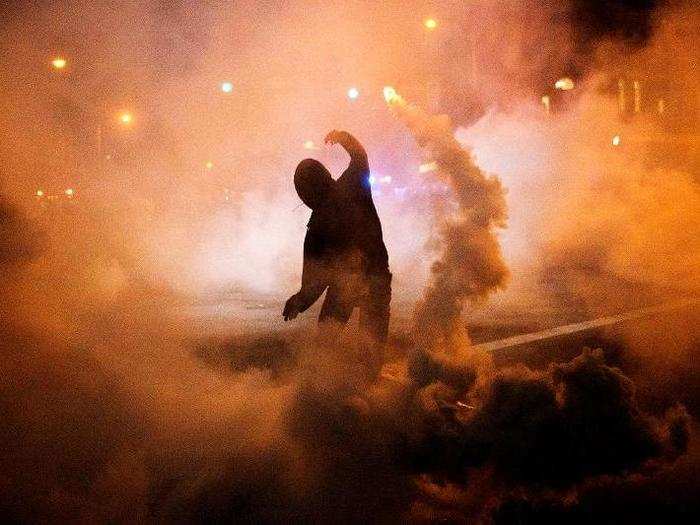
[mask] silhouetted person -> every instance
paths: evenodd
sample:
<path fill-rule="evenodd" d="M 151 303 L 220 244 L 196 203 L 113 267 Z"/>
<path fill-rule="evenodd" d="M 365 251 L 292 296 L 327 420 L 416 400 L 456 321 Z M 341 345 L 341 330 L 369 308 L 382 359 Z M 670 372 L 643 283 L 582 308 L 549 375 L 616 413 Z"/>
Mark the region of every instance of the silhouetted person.
<path fill-rule="evenodd" d="M 307 309 L 327 290 L 318 323 L 330 321 L 346 324 L 356 306 L 360 308 L 360 325 L 376 342 L 384 342 L 387 336 L 390 310 L 391 284 L 387 252 L 383 240 L 381 224 L 372 199 L 367 155 L 361 144 L 347 132 L 333 130 L 325 137 L 325 143 L 342 145 L 351 157 L 349 166 L 336 181 L 323 164 L 313 159 L 305 159 L 298 164 L 294 177 L 294 184 L 300 198 L 312 210 L 304 243 L 304 258 L 301 290 L 287 300 L 283 314 L 285 320 L 290 320 Z"/>

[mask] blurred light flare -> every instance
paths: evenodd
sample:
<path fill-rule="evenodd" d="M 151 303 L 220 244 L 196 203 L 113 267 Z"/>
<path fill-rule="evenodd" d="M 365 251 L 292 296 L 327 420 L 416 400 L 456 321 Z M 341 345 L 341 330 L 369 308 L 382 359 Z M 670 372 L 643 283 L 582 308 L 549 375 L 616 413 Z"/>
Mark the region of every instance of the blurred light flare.
<path fill-rule="evenodd" d="M 211 170 L 214 166 L 213 162 L 212 161 L 208 161 L 205 163 L 205 167 L 207 170 Z"/>
<path fill-rule="evenodd" d="M 564 91 L 573 90 L 575 86 L 574 82 L 571 78 L 567 77 L 563 77 L 556 81 L 554 87 L 556 89 Z"/>
<path fill-rule="evenodd" d="M 433 18 L 431 17 L 424 20 L 424 26 L 429 30 L 433 30 L 438 26 L 437 21 Z"/>
<path fill-rule="evenodd" d="M 352 87 L 348 89 L 347 94 L 348 98 L 352 100 L 356 100 L 359 96 L 359 91 L 356 87 Z"/>
<path fill-rule="evenodd" d="M 541 102 L 543 105 L 545 109 L 546 113 L 550 114 L 550 110 L 551 104 L 550 97 L 547 95 L 545 95 L 541 97 Z"/>
<path fill-rule="evenodd" d="M 44 195 L 44 191 L 40 189 L 36 191 L 36 196 L 39 197 L 43 197 Z"/>
<path fill-rule="evenodd" d="M 53 59 L 51 63 L 53 68 L 56 69 L 61 70 L 59 69 L 64 69 L 67 64 L 67 60 L 61 57 L 57 57 Z"/>
<path fill-rule="evenodd" d="M 400 97 L 395 89 L 391 86 L 385 86 L 383 89 L 383 95 L 387 103 L 397 103 L 400 101 Z"/>
<path fill-rule="evenodd" d="M 432 162 L 424 163 L 420 165 L 418 170 L 420 174 L 428 173 L 429 172 L 436 171 L 438 167 L 437 162 L 433 161 Z"/>
<path fill-rule="evenodd" d="M 127 125 L 131 124 L 133 121 L 133 114 L 127 111 L 124 111 L 119 114 L 119 120 L 122 124 Z"/>
<path fill-rule="evenodd" d="M 233 85 L 231 82 L 225 81 L 226 82 L 222 82 L 220 87 L 222 92 L 227 93 L 231 93 L 233 90 Z"/>

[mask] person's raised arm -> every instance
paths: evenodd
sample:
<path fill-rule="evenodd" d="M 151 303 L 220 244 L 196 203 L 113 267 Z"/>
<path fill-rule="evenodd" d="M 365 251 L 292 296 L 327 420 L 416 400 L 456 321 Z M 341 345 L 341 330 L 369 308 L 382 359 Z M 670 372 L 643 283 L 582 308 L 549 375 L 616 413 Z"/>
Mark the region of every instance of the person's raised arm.
<path fill-rule="evenodd" d="M 325 142 L 328 144 L 339 144 L 346 150 L 350 157 L 350 164 L 346 172 L 348 176 L 352 178 L 352 182 L 362 185 L 365 188 L 369 188 L 369 170 L 367 154 L 363 146 L 356 138 L 346 131 L 333 130 L 326 135 Z"/>

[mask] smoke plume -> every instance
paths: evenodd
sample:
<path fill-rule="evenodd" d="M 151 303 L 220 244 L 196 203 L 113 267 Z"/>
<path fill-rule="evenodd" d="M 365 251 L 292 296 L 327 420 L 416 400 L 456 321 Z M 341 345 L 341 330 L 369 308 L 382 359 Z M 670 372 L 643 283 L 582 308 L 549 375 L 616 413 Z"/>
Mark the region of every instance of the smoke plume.
<path fill-rule="evenodd" d="M 445 116 L 432 116 L 416 106 L 406 103 L 400 95 L 387 91 L 387 99 L 397 116 L 410 130 L 419 146 L 424 149 L 428 162 L 436 162 L 437 174 L 449 184 L 457 208 L 440 221 L 439 258 L 432 266 L 432 274 L 423 296 L 416 308 L 414 321 L 416 334 L 423 334 L 430 345 L 452 347 L 467 340 L 460 323 L 463 306 L 468 302 L 478 302 L 505 285 L 508 272 L 500 250 L 496 229 L 505 227 L 507 215 L 504 192 L 499 179 L 484 174 L 475 164 L 470 154 L 454 139 L 451 121 Z"/>

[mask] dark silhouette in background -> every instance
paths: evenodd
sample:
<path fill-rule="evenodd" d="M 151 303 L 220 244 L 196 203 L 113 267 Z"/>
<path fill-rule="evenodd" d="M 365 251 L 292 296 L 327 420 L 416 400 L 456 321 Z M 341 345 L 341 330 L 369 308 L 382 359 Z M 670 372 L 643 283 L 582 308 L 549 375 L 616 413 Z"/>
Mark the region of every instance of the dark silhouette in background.
<path fill-rule="evenodd" d="M 342 145 L 351 157 L 349 166 L 336 181 L 323 164 L 313 159 L 305 159 L 299 163 L 294 176 L 295 187 L 301 199 L 312 211 L 304 243 L 304 258 L 301 290 L 287 300 L 283 313 L 284 320 L 291 320 L 307 309 L 328 289 L 319 318 L 321 325 L 328 320 L 346 324 L 356 306 L 360 308 L 360 326 L 377 342 L 384 342 L 387 336 L 390 310 L 391 276 L 388 267 L 388 257 L 382 234 L 381 224 L 372 199 L 367 154 L 361 144 L 348 132 L 333 130 L 326 136 L 325 143 Z"/>

